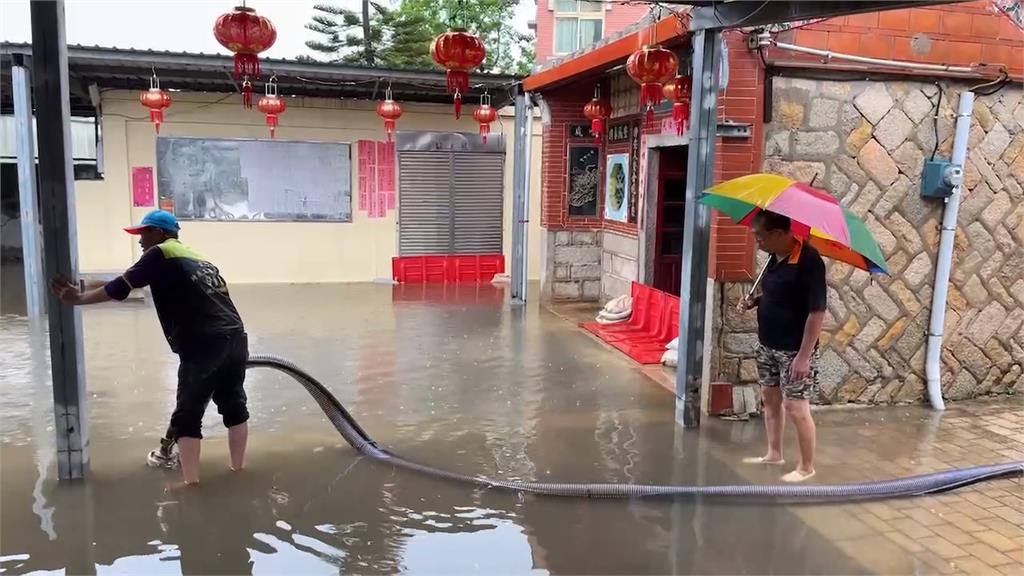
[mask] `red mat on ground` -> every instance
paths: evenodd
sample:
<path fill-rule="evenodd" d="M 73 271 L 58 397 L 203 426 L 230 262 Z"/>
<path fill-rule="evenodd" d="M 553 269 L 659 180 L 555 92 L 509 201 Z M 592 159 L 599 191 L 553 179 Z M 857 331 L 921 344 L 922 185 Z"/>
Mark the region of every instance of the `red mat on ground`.
<path fill-rule="evenodd" d="M 631 288 L 633 303 L 632 314 L 628 321 L 612 324 L 603 324 L 596 322 L 581 323 L 581 327 L 587 330 L 641 364 L 659 364 L 665 351 L 665 346 L 679 334 L 679 298 L 646 285 L 633 282 Z"/>

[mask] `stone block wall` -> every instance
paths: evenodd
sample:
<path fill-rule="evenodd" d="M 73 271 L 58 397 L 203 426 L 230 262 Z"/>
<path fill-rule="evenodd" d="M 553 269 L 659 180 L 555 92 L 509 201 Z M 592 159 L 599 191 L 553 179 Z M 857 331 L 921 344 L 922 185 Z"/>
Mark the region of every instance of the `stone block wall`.
<path fill-rule="evenodd" d="M 920 198 L 919 183 L 924 160 L 937 151 L 937 157 L 950 158 L 958 97 L 968 84 L 901 81 L 837 81 L 776 78 L 773 89 L 773 121 L 766 126 L 764 171 L 779 173 L 828 190 L 869 225 L 884 253 L 893 276 L 874 278 L 843 263 L 828 263 L 828 310 L 821 348 L 821 402 L 891 403 L 920 401 L 925 395 L 925 349 L 943 202 Z M 996 94 L 977 98 L 972 122 L 963 201 L 960 212 L 944 336 L 943 395 L 954 400 L 995 393 L 1024 391 L 1024 102 L 1021 86 L 1012 84 Z M 725 284 L 720 289 L 724 298 L 715 359 L 719 377 L 744 383 L 756 379 L 751 355 L 757 342 L 755 315 L 735 312 L 734 306 L 749 285 Z"/>
<path fill-rule="evenodd" d="M 603 235 L 601 262 L 602 273 L 601 280 L 601 298 L 603 302 L 621 295 L 630 293 L 631 282 L 639 280 L 639 239 L 634 236 L 627 236 L 604 230 Z"/>
<path fill-rule="evenodd" d="M 550 261 L 553 267 L 550 273 L 550 297 L 555 300 L 598 300 L 600 296 L 602 273 L 601 267 L 602 251 L 599 231 L 558 231 L 546 233 L 553 238 Z"/>

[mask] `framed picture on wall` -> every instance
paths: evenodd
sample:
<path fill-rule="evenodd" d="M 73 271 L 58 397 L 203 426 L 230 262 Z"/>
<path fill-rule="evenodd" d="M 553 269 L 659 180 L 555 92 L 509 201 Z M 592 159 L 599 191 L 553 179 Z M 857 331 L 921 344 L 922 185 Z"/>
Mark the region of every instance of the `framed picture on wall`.
<path fill-rule="evenodd" d="M 568 215 L 572 217 L 596 217 L 598 213 L 598 197 L 600 180 L 599 175 L 599 167 L 600 147 L 591 145 L 570 145 L 568 149 L 568 180 L 567 193 Z"/>
<path fill-rule="evenodd" d="M 605 179 L 605 206 L 604 215 L 605 219 L 621 222 L 627 222 L 629 213 L 629 183 L 630 179 L 629 164 L 629 154 L 612 154 L 607 156 Z"/>

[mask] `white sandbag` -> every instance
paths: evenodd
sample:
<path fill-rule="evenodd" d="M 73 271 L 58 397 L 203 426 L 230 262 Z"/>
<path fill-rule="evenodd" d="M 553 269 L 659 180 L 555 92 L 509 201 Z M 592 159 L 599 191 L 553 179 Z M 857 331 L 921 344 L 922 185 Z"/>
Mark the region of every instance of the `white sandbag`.
<path fill-rule="evenodd" d="M 630 296 L 624 295 L 611 300 L 605 305 L 603 310 L 611 314 L 617 314 L 632 310 L 632 300 Z"/>
<path fill-rule="evenodd" d="M 613 321 L 619 321 L 627 319 L 631 316 L 631 310 L 627 310 L 622 312 L 614 313 L 606 311 L 602 309 L 598 314 L 598 317 L 606 320 Z"/>
<path fill-rule="evenodd" d="M 666 346 L 667 351 L 668 350 L 677 351 L 678 349 L 678 337 L 672 339 Z"/>
<path fill-rule="evenodd" d="M 676 350 L 667 349 L 663 355 L 661 359 L 661 363 L 667 366 L 672 367 L 677 367 L 678 361 L 678 354 Z"/>

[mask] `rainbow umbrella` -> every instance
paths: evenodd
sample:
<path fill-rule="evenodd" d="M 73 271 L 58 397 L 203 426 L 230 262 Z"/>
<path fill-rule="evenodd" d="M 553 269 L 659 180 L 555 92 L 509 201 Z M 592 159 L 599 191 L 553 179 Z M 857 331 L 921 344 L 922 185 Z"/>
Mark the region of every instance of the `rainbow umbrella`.
<path fill-rule="evenodd" d="M 720 211 L 735 222 L 749 226 L 754 215 L 763 209 L 791 218 L 794 235 L 804 239 L 823 256 L 841 261 L 872 273 L 888 273 L 881 250 L 863 221 L 840 204 L 836 198 L 826 192 L 778 175 L 759 173 L 736 178 L 719 184 L 707 190 L 700 200 L 704 204 Z"/>

